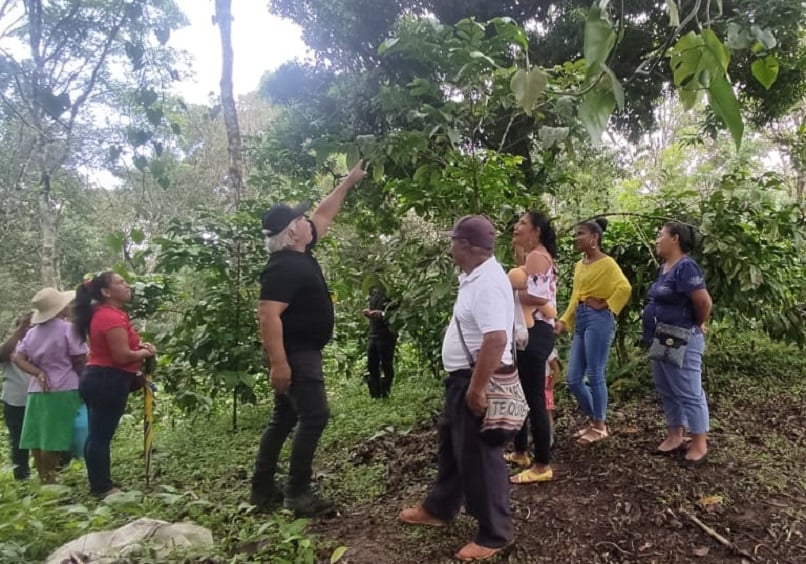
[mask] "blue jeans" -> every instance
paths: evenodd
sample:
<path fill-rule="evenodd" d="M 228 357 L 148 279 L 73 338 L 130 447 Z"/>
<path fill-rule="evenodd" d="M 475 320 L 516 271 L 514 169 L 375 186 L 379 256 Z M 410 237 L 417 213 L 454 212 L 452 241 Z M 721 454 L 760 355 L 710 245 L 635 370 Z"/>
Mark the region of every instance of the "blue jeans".
<path fill-rule="evenodd" d="M 84 453 L 90 489 L 93 494 L 100 496 L 114 487 L 111 477 L 111 442 L 125 409 L 134 374 L 112 368 L 93 366 L 88 366 L 85 370 L 79 388 L 80 394 L 87 407 L 88 415 L 88 436 L 85 444 Z"/>
<path fill-rule="evenodd" d="M 654 382 L 665 412 L 667 427 L 686 427 L 693 434 L 706 433 L 709 429 L 709 411 L 706 396 L 702 386 L 701 370 L 705 344 L 704 336 L 699 332 L 694 332 L 691 337 L 685 354 L 682 369 L 668 362 L 653 361 L 653 370 Z"/>
<path fill-rule="evenodd" d="M 567 385 L 586 415 L 596 421 L 605 421 L 608 396 L 605 374 L 611 344 L 615 334 L 615 320 L 611 310 L 597 310 L 581 303 L 576 308 L 576 325 L 569 355 L 567 374 Z M 584 381 L 587 374 L 588 385 Z"/>

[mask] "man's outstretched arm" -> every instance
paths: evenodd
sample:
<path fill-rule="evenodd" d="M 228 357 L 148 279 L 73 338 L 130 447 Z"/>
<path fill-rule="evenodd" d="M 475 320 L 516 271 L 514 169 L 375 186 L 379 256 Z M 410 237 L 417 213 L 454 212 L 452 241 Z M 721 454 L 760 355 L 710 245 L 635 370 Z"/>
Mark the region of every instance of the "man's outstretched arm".
<path fill-rule="evenodd" d="M 351 170 L 347 176 L 329 195 L 325 197 L 317 207 L 311 216 L 311 220 L 315 227 L 318 239 L 324 237 L 328 230 L 333 220 L 339 211 L 344 200 L 347 194 L 352 187 L 356 185 L 366 176 L 366 172 L 363 168 L 363 160 L 360 160 Z"/>

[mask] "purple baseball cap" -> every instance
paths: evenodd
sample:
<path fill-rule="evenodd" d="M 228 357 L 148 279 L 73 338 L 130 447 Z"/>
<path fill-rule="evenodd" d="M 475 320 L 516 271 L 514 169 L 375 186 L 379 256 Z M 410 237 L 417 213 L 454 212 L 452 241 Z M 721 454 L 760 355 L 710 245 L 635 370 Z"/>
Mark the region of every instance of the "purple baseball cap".
<path fill-rule="evenodd" d="M 464 239 L 474 246 L 489 250 L 493 249 L 495 245 L 496 233 L 494 226 L 487 217 L 479 215 L 469 215 L 461 218 L 455 223 L 451 231 L 444 232 L 444 234 L 454 239 Z"/>

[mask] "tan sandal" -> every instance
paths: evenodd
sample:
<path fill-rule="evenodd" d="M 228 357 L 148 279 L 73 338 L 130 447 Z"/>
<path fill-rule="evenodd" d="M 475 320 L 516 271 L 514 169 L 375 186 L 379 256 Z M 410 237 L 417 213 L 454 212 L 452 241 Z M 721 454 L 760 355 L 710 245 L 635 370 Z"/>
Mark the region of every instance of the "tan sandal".
<path fill-rule="evenodd" d="M 587 425 L 573 433 L 572 437 L 577 439 L 587 434 L 588 432 L 593 426 L 592 424 L 587 424 Z"/>
<path fill-rule="evenodd" d="M 609 432 L 605 429 L 600 430 L 595 427 L 591 426 L 586 433 L 581 436 L 577 439 L 577 443 L 582 445 L 586 445 L 598 442 L 609 437 Z"/>
<path fill-rule="evenodd" d="M 530 468 L 510 477 L 510 483 L 515 484 L 523 484 L 521 485 L 551 481 L 553 478 L 553 470 L 550 468 L 543 472 L 537 472 L 532 468 Z"/>

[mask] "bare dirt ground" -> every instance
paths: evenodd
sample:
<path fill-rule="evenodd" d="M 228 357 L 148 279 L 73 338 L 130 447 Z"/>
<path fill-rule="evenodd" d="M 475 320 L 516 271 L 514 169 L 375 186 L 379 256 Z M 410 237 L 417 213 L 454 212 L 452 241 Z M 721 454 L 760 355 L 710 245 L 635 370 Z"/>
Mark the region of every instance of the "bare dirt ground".
<path fill-rule="evenodd" d="M 511 495 L 516 524 L 516 545 L 491 562 L 648 563 L 698 562 L 704 564 L 730 562 L 806 563 L 806 392 L 768 385 L 752 388 L 745 384 L 711 399 L 712 423 L 709 464 L 696 470 L 680 468 L 675 459 L 649 455 L 664 434 L 660 407 L 650 400 L 613 406 L 610 417 L 611 439 L 594 445 L 577 446 L 570 436 L 575 424 L 569 402 L 558 412 L 557 443 L 553 451 L 555 478 L 551 483 L 513 487 Z M 343 508 L 340 516 L 314 521 L 309 529 L 332 550 L 320 555 L 327 562 L 334 546 L 348 546 L 342 563 L 450 563 L 456 550 L 472 537 L 474 522 L 463 514 L 450 527 L 442 529 L 405 527 L 395 519 L 400 509 L 421 499 L 435 471 L 436 436 L 433 423 L 404 434 L 385 433 L 353 449 L 350 465 L 356 467 L 383 464 L 386 468 L 384 493 Z"/>

